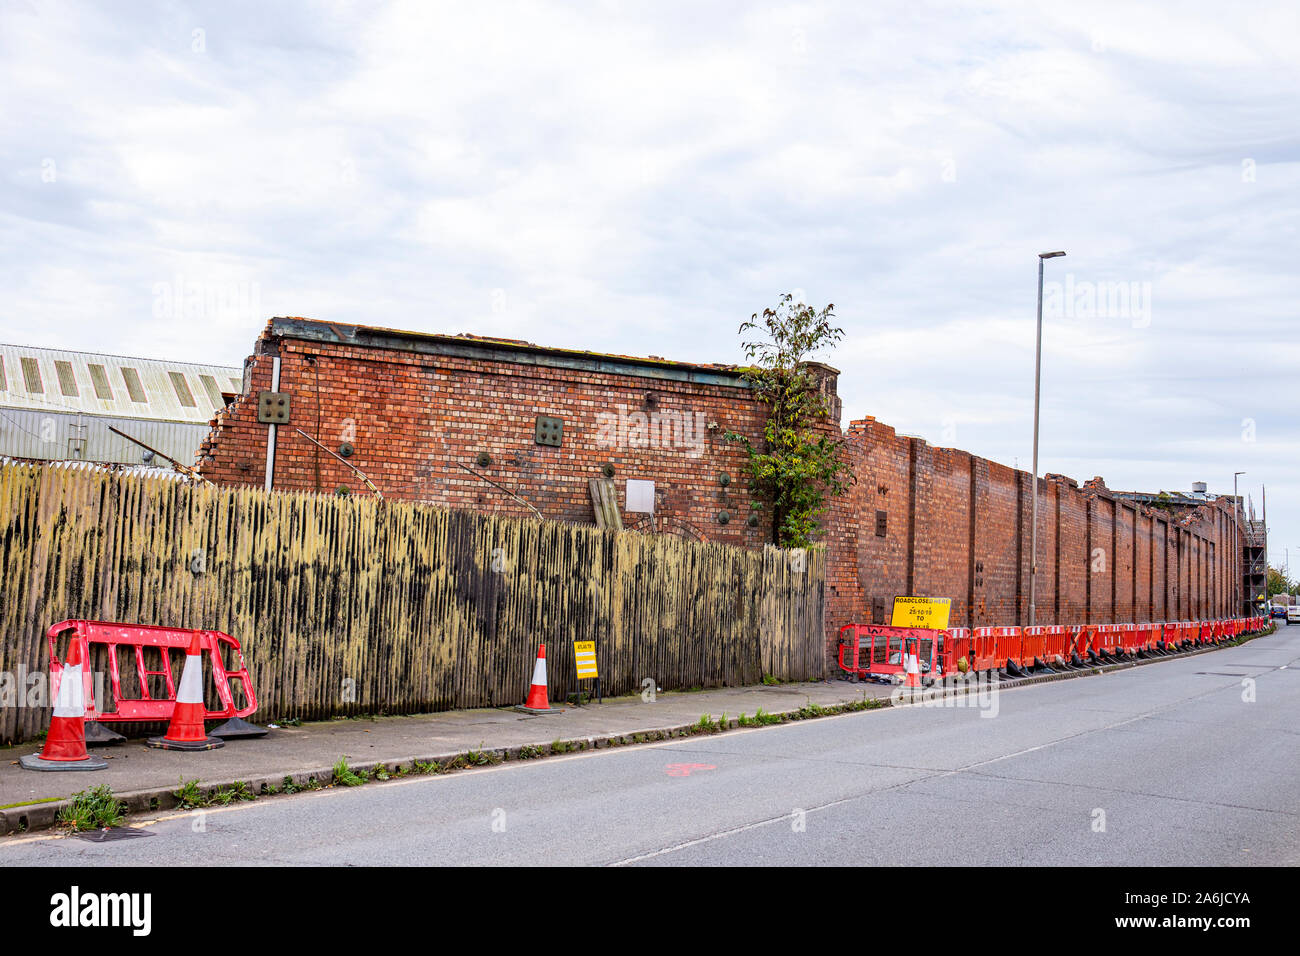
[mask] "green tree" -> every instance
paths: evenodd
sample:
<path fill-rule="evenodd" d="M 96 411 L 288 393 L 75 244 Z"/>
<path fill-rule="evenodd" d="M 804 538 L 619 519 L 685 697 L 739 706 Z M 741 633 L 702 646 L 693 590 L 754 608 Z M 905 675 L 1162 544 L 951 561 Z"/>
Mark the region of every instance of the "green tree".
<path fill-rule="evenodd" d="M 840 458 L 842 441 L 819 427 L 830 413 L 822 382 L 812 367 L 812 355 L 837 344 L 844 331 L 832 325 L 833 305 L 817 310 L 784 294 L 775 308 L 768 308 L 741 325 L 742 345 L 750 364 L 740 371 L 768 412 L 761 444 L 753 443 L 748 437 L 729 431 L 726 439 L 743 444 L 748 454 L 749 487 L 752 495 L 767 500 L 772 505 L 771 542 L 786 547 L 807 547 L 820 528 L 819 517 L 825 512 L 827 496 L 844 493 L 846 464 Z M 762 507 L 756 500 L 751 507 Z"/>
<path fill-rule="evenodd" d="M 1270 566 L 1267 573 L 1267 594 L 1269 598 L 1277 594 L 1296 594 L 1297 584 L 1289 579 L 1283 572 Z"/>

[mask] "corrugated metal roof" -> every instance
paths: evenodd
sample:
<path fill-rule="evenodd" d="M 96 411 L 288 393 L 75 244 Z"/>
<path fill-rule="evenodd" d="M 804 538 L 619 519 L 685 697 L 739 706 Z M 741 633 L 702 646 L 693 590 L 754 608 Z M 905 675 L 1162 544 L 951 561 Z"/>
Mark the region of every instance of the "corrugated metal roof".
<path fill-rule="evenodd" d="M 110 431 L 110 425 L 185 465 L 194 465 L 199 447 L 209 432 L 208 422 L 177 422 L 50 411 L 45 409 L 0 408 L 0 455 L 24 459 L 65 460 L 129 464 L 146 463 L 154 459 L 142 447 Z"/>
<path fill-rule="evenodd" d="M 242 368 L 178 362 L 0 344 L 0 408 L 6 408 L 172 422 L 207 423 L 224 404 L 221 393 L 241 391 Z"/>

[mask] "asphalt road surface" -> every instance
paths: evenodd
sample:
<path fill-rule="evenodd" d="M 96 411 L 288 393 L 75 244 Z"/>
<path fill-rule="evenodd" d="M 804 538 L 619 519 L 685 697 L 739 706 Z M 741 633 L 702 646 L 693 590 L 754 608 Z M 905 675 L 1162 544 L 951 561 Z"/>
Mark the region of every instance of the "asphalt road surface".
<path fill-rule="evenodd" d="M 1233 649 L 1113 673 L 1004 691 L 981 706 L 900 708 L 448 774 L 267 799 L 219 810 L 171 814 L 140 824 L 151 836 L 101 843 L 45 834 L 0 840 L 0 865 L 227 864 L 528 864 L 739 865 L 792 864 L 1149 865 L 1300 864 L 1300 627 L 1280 627 L 1278 633 Z"/>

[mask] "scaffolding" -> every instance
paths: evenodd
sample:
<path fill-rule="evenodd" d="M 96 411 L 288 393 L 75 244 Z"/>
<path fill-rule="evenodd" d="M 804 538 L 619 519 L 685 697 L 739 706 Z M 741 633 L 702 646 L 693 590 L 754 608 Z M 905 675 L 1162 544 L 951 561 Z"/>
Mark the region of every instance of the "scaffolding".
<path fill-rule="evenodd" d="M 1249 519 L 1242 522 L 1241 556 L 1243 613 L 1253 613 L 1267 603 L 1268 573 L 1267 546 L 1267 530 L 1265 521 Z"/>

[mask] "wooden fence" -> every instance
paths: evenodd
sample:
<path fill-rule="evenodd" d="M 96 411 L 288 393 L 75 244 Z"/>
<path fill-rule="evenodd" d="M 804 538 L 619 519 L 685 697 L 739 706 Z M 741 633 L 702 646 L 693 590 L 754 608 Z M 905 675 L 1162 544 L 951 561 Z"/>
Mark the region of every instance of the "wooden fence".
<path fill-rule="evenodd" d="M 649 678 L 665 689 L 755 683 L 767 673 L 786 680 L 823 677 L 824 551 L 747 550 L 677 538 L 500 517 L 405 503 L 193 485 L 177 480 L 61 466 L 0 465 L 0 670 L 10 679 L 48 670 L 45 630 L 58 619 L 81 618 L 207 628 L 229 632 L 243 644 L 260 705 L 256 719 L 317 718 L 354 713 L 409 713 L 522 703 L 539 643 L 546 642 L 552 698 L 576 689 L 572 641 L 595 640 L 605 694 L 633 693 Z M 25 687 L 0 705 L 0 741 L 26 740 L 47 728 L 49 707 L 20 706 Z M 203 570 L 190 570 L 197 554 Z"/>

